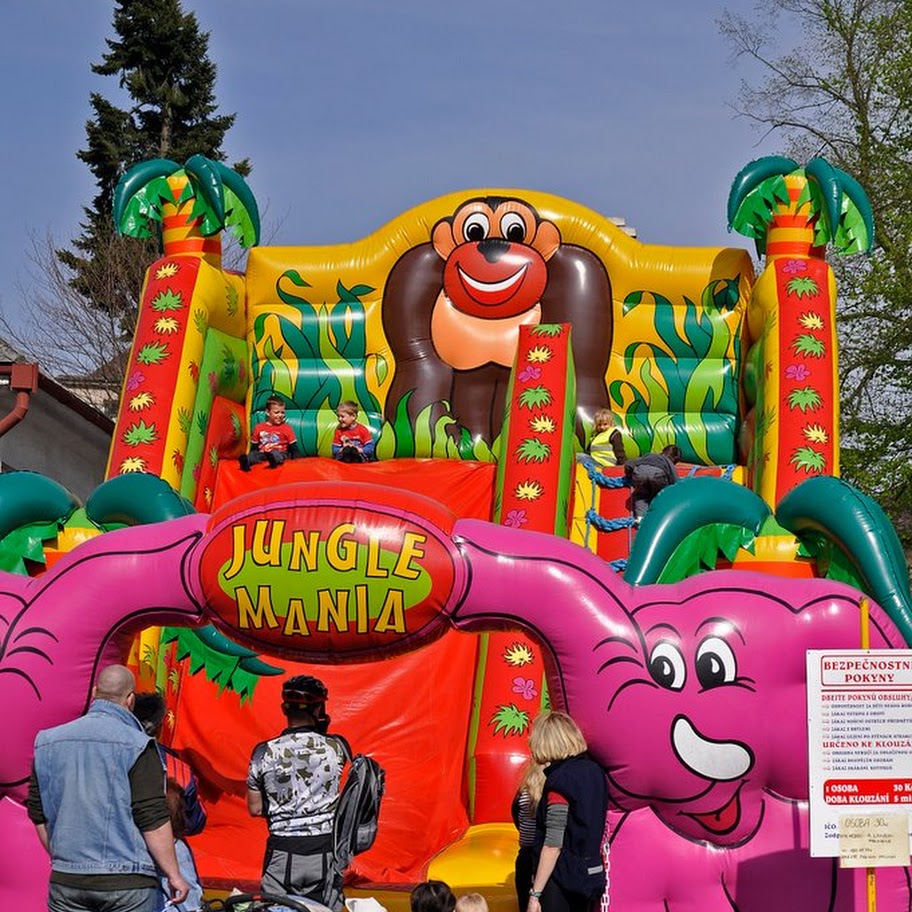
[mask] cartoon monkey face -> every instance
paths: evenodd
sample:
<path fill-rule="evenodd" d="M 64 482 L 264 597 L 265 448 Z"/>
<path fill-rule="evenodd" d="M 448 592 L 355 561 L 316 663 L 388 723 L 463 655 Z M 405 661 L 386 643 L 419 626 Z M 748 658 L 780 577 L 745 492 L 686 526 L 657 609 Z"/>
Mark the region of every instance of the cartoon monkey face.
<path fill-rule="evenodd" d="M 547 283 L 547 261 L 561 245 L 560 233 L 552 222 L 540 218 L 531 206 L 516 199 L 487 198 L 465 202 L 451 217 L 437 222 L 432 233 L 432 243 L 439 256 L 445 260 L 443 290 L 454 307 L 467 314 L 485 319 L 500 319 L 524 313 L 539 302 Z"/>

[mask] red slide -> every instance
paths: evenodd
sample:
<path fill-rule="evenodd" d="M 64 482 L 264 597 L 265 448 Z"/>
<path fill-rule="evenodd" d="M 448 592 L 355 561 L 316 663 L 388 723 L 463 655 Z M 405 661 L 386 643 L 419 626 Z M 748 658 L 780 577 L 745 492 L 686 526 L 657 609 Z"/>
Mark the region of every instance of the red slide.
<path fill-rule="evenodd" d="M 249 818 L 245 802 L 246 768 L 253 745 L 280 732 L 285 724 L 280 708 L 281 682 L 286 675 L 308 671 L 321 677 L 328 686 L 331 730 L 346 736 L 354 751 L 372 754 L 387 771 L 387 787 L 378 837 L 373 849 L 355 859 L 353 885 L 414 883 L 425 878 L 429 859 L 461 836 L 469 824 L 465 775 L 478 637 L 453 631 L 411 653 L 377 661 L 315 667 L 263 656 L 286 671 L 284 676 L 260 678 L 252 700 L 242 703 L 237 693 L 220 690 L 201 673 L 182 676 L 172 743 L 196 768 L 209 815 L 207 829 L 192 841 L 200 874 L 208 887 L 242 887 L 258 882 L 267 830 L 264 821 Z M 274 470 L 261 465 L 244 474 L 232 463 L 222 462 L 216 482 L 213 510 L 252 490 L 303 481 L 364 481 L 432 497 L 459 517 L 491 519 L 496 466 L 450 460 L 399 460 L 351 466 L 319 457 L 291 461 Z"/>

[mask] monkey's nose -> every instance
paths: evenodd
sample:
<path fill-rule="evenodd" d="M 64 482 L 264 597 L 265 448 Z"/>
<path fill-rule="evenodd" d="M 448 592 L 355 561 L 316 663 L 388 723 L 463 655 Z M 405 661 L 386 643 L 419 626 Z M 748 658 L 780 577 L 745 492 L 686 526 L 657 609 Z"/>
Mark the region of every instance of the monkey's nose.
<path fill-rule="evenodd" d="M 489 263 L 495 263 L 506 253 L 510 246 L 510 242 L 502 238 L 488 238 L 478 243 L 478 250 Z"/>

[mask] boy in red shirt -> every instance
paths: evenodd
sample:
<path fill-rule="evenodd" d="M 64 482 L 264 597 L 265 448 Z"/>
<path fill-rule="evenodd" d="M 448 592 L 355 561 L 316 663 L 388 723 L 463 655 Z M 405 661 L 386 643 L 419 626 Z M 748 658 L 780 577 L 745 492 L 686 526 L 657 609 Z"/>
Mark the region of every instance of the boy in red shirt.
<path fill-rule="evenodd" d="M 286 421 L 286 406 L 278 395 L 271 395 L 266 402 L 266 420 L 257 424 L 251 433 L 251 447 L 249 452 L 238 457 L 241 471 L 249 471 L 253 464 L 267 461 L 271 468 L 276 468 L 284 462 L 286 458 L 295 458 L 301 455 L 294 433 Z"/>
<path fill-rule="evenodd" d="M 341 402 L 336 410 L 338 425 L 334 435 L 332 447 L 333 458 L 343 462 L 366 462 L 374 458 L 375 446 L 370 429 L 357 422 L 359 408 L 356 402 L 347 400 Z"/>

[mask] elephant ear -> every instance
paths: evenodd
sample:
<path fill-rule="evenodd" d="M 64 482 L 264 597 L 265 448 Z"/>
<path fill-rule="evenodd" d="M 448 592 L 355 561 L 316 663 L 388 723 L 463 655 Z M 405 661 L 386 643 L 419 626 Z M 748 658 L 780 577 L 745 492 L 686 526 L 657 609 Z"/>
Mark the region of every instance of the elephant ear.
<path fill-rule="evenodd" d="M 877 503 L 846 482 L 830 476 L 820 476 L 808 479 L 788 493 L 779 503 L 776 513 L 777 521 L 796 536 L 814 554 L 822 554 L 827 547 L 837 547 L 848 560 L 861 582 L 861 587 L 879 603 L 899 629 L 907 644 L 912 645 L 912 598 L 910 594 L 908 568 L 901 544 L 891 523 Z"/>
<path fill-rule="evenodd" d="M 600 558 L 580 546 L 547 534 L 523 531 L 476 520 L 461 520 L 454 525 L 453 538 L 467 564 L 469 583 L 464 596 L 450 614 L 455 627 L 466 630 L 523 629 L 531 633 L 549 652 L 549 671 L 560 691 L 551 700 L 557 706 L 571 693 L 585 694 L 591 687 L 595 646 L 635 627 L 625 604 L 636 595 Z"/>
<path fill-rule="evenodd" d="M 69 720 L 85 710 L 96 672 L 114 635 L 130 628 L 165 623 L 197 624 L 201 621 L 203 604 L 192 565 L 193 550 L 204 534 L 207 516 L 191 515 L 165 523 L 119 530 L 95 537 L 62 556 L 46 573 L 33 579 L 0 572 L 0 627 L 5 633 L 0 648 L 0 727 L 8 735 L 0 756 L 0 792 L 21 793 L 28 778 L 33 739 L 38 730 Z"/>

